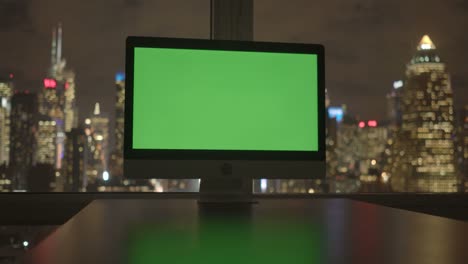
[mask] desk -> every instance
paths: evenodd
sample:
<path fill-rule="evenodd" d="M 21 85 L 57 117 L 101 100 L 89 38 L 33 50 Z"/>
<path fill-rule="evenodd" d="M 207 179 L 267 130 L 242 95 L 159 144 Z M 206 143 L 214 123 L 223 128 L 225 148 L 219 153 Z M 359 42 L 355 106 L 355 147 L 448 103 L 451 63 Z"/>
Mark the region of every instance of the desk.
<path fill-rule="evenodd" d="M 258 203 L 247 207 L 232 205 L 200 206 L 195 199 L 121 200 L 95 200 L 29 252 L 27 256 L 27 263 L 195 263 L 370 263 L 468 263 L 468 223 L 345 199 L 287 199 L 258 198 Z"/>

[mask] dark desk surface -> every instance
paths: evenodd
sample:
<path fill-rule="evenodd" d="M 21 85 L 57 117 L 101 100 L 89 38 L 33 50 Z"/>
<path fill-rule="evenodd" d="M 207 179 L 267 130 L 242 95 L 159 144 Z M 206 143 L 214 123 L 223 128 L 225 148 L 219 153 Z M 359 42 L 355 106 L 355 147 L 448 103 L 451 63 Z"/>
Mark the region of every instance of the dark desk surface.
<path fill-rule="evenodd" d="M 155 200 L 98 200 L 93 202 L 30 251 L 27 262 L 34 263 L 186 263 L 320 263 L 468 263 L 468 223 L 454 220 L 344 199 L 259 199 L 259 203 L 248 207 L 242 207 L 229 205 L 200 207 L 195 199 Z"/>

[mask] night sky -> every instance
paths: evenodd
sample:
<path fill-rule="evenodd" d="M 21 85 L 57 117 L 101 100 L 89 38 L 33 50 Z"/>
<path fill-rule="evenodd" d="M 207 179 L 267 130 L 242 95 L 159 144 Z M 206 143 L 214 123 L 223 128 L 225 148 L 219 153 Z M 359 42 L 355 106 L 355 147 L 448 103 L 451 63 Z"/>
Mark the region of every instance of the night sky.
<path fill-rule="evenodd" d="M 300 0 L 255 0 L 254 34 L 257 41 L 268 41 L 322 43 L 326 48 L 326 64 L 327 86 L 333 104 L 347 104 L 348 111 L 364 119 L 385 119 L 386 104 L 385 96 L 392 88 L 392 81 L 403 78 L 406 64 L 416 50 L 417 43 L 424 34 L 429 34 L 437 47 L 443 60 L 448 63 L 457 109 L 468 103 L 468 67 L 466 63 L 468 56 L 468 33 L 468 0 L 428 0 L 422 1 L 392 0 L 330 0 L 322 1 Z M 0 73 L 14 72 L 18 89 L 38 90 L 49 66 L 51 33 L 53 27 L 60 21 L 63 26 L 63 53 L 69 67 L 73 68 L 77 75 L 77 98 L 81 120 L 91 112 L 93 104 L 98 101 L 102 103 L 101 109 L 113 116 L 115 95 L 114 76 L 116 72 L 124 70 L 124 48 L 127 35 L 199 38 L 209 38 L 209 0 L 168 0 L 164 1 L 146 0 L 101 0 L 97 1 L 43 0 L 0 0 Z"/>

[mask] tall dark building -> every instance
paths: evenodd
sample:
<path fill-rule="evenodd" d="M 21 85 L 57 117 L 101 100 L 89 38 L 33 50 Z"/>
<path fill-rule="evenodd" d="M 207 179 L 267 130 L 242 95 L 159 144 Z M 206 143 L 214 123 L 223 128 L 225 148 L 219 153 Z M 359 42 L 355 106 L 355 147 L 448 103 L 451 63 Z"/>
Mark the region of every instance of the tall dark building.
<path fill-rule="evenodd" d="M 29 170 L 33 164 L 36 144 L 35 136 L 36 128 L 36 118 L 38 110 L 37 105 L 37 99 L 36 94 L 26 91 L 22 92 L 15 92 L 12 98 L 10 141 L 10 163 L 12 174 L 13 188 L 23 190 L 27 189 L 27 177 Z"/>
<path fill-rule="evenodd" d="M 87 146 L 87 142 L 88 136 L 86 136 L 84 129 L 80 128 L 74 128 L 70 130 L 72 131 L 66 133 L 65 149 L 64 160 L 64 168 L 65 178 L 64 189 L 67 191 L 85 191 L 87 184 L 87 174 L 86 176 L 88 155 Z"/>
<path fill-rule="evenodd" d="M 125 108 L 124 104 L 125 100 L 125 75 L 122 73 L 117 73 L 115 78 L 116 86 L 116 91 L 115 114 L 115 148 L 112 152 L 110 159 L 110 163 L 109 167 L 111 175 L 115 177 L 123 177 L 123 155 L 124 133 L 124 114 Z"/>
<path fill-rule="evenodd" d="M 85 119 L 85 126 L 84 130 L 87 137 L 87 148 L 89 156 L 86 164 L 87 186 L 89 190 L 95 189 L 103 177 L 104 178 L 109 179 L 108 168 L 108 162 L 107 158 L 108 148 L 109 122 L 109 118 L 105 114 L 101 113 L 99 103 L 96 103 L 93 113 L 90 117 Z"/>
<path fill-rule="evenodd" d="M 427 35 L 422 38 L 415 54 L 407 66 L 406 76 L 402 90 L 402 100 L 401 104 L 402 122 L 401 126 L 398 130 L 392 152 L 391 182 L 393 190 L 398 191 L 425 192 L 452 192 L 457 191 L 458 179 L 455 160 L 454 133 L 454 120 L 453 97 L 449 74 L 446 65 L 441 59 L 436 51 L 436 47 Z"/>
<path fill-rule="evenodd" d="M 10 135 L 10 119 L 11 103 L 11 99 L 13 87 L 13 79 L 14 75 L 10 73 L 8 76 L 0 76 L 0 164 L 9 164 Z"/>
<path fill-rule="evenodd" d="M 123 153 L 124 130 L 124 119 L 125 107 L 124 103 L 125 99 L 125 75 L 122 73 L 118 73 L 115 78 L 116 84 L 116 88 L 115 121 L 115 134 L 116 150 Z"/>
<path fill-rule="evenodd" d="M 404 84 L 402 80 L 398 80 L 393 83 L 393 88 L 391 92 L 387 94 L 387 118 L 391 127 L 400 127 L 402 123 L 401 103 L 402 103 L 402 88 Z"/>
<path fill-rule="evenodd" d="M 456 125 L 457 131 L 456 144 L 457 162 L 457 166 L 460 173 L 462 175 L 460 188 L 462 192 L 463 191 L 468 190 L 468 105 L 464 105 L 466 106 L 458 112 L 457 120 Z"/>

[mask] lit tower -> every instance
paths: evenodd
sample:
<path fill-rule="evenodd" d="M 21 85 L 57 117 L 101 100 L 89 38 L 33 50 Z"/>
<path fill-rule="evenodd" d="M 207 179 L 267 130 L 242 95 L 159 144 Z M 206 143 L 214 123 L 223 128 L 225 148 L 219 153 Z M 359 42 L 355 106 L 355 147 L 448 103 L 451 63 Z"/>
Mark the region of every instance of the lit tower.
<path fill-rule="evenodd" d="M 90 157 L 88 161 L 87 173 L 88 177 L 88 187 L 92 188 L 91 186 L 99 181 L 105 171 L 107 174 L 108 166 L 108 153 L 109 131 L 109 119 L 106 114 L 102 113 L 100 108 L 100 104 L 96 103 L 94 109 L 93 114 L 85 120 L 85 133 L 88 138 L 88 148 L 90 152 Z"/>
<path fill-rule="evenodd" d="M 401 96 L 401 110 L 402 124 L 397 133 L 392 153 L 391 181 L 393 190 L 398 191 L 437 192 L 452 192 L 457 191 L 458 178 L 455 164 L 454 145 L 453 137 L 454 133 L 454 124 L 453 97 L 449 74 L 446 66 L 437 53 L 436 46 L 426 34 L 421 40 L 418 46 L 417 51 L 407 66 L 406 76 Z"/>
<path fill-rule="evenodd" d="M 66 60 L 62 56 L 62 28 L 59 23 L 58 27 L 53 29 L 52 34 L 51 57 L 51 65 L 49 69 L 48 76 L 43 82 L 43 88 L 39 94 L 39 112 L 43 115 L 49 116 L 56 124 L 57 133 L 56 138 L 56 159 L 55 164 L 57 168 L 60 168 L 63 155 L 65 132 L 69 132 L 72 128 L 77 126 L 77 116 L 75 92 L 75 73 L 66 67 Z"/>
<path fill-rule="evenodd" d="M 13 74 L 9 74 L 8 77 L 0 78 L 0 164 L 8 164 L 9 162 L 10 135 L 10 119 L 11 103 L 11 99 L 13 87 Z"/>
<path fill-rule="evenodd" d="M 94 139 L 98 144 L 102 146 L 102 151 L 104 158 L 103 157 L 104 168 L 107 168 L 107 163 L 109 135 L 109 119 L 106 114 L 102 113 L 100 108 L 100 104 L 96 102 L 93 114 L 90 119 L 91 123 L 90 125 L 91 129 Z"/>

